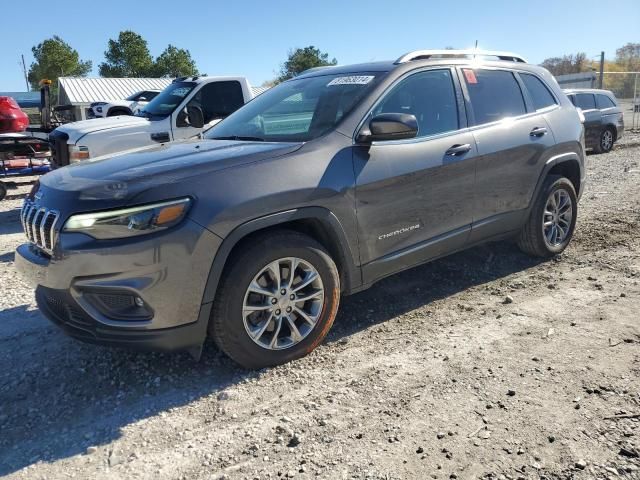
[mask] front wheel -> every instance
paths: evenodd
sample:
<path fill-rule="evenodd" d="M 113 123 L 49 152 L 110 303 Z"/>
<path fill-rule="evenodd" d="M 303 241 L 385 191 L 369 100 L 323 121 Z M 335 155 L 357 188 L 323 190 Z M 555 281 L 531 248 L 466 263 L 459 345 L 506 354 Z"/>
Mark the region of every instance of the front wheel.
<path fill-rule="evenodd" d="M 325 249 L 311 238 L 296 232 L 282 231 L 257 237 L 255 243 L 245 242 L 243 249 L 230 258 L 214 303 L 214 309 L 208 329 L 218 347 L 236 362 L 247 368 L 260 368 L 282 364 L 306 355 L 318 346 L 331 328 L 337 312 L 340 294 L 339 275 L 335 264 Z"/>
<path fill-rule="evenodd" d="M 544 181 L 542 189 L 518 238 L 518 245 L 522 251 L 531 255 L 546 258 L 559 254 L 566 248 L 572 239 L 577 217 L 577 197 L 573 184 L 565 177 L 550 175 Z"/>

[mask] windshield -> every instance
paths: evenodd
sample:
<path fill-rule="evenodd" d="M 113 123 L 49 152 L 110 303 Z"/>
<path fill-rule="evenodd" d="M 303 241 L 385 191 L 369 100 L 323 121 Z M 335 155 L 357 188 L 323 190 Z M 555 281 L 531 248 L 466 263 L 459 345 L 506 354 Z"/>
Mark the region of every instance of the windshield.
<path fill-rule="evenodd" d="M 289 142 L 308 141 L 321 136 L 334 128 L 346 114 L 350 112 L 373 87 L 381 76 L 380 72 L 357 74 L 324 75 L 303 79 L 287 81 L 260 95 L 207 132 L 206 139 L 224 139 L 278 141 Z"/>
<path fill-rule="evenodd" d="M 194 82 L 179 82 L 171 84 L 162 91 L 142 109 L 135 114 L 139 116 L 159 116 L 164 117 L 171 114 L 196 85 Z"/>

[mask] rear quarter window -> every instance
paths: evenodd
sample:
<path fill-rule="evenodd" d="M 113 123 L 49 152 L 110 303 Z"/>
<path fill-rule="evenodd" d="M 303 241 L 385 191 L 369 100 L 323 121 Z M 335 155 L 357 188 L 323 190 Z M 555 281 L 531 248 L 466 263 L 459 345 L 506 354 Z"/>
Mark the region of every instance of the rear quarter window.
<path fill-rule="evenodd" d="M 602 109 L 613 108 L 617 106 L 613 100 L 607 96 L 603 94 L 597 94 L 596 97 L 597 107 L 598 109 Z"/>
<path fill-rule="evenodd" d="M 521 89 L 512 72 L 500 70 L 468 69 L 464 67 L 463 72 L 475 119 L 475 124 L 479 125 L 499 121 L 505 118 L 518 116 L 527 113 Z"/>
<path fill-rule="evenodd" d="M 534 75 L 530 74 L 520 73 L 521 78 L 532 99 L 535 110 L 539 110 L 556 104 L 556 100 L 543 82 Z"/>

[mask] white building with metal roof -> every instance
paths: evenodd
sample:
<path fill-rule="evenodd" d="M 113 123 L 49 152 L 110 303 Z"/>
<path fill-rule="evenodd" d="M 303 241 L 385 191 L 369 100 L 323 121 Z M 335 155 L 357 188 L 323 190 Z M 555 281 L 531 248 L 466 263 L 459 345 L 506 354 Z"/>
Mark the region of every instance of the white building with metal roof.
<path fill-rule="evenodd" d="M 83 120 L 87 118 L 87 112 L 92 102 L 122 100 L 138 91 L 147 90 L 162 90 L 171 83 L 172 78 L 101 78 L 79 77 L 59 77 L 58 105 L 73 105 L 75 120 Z"/>

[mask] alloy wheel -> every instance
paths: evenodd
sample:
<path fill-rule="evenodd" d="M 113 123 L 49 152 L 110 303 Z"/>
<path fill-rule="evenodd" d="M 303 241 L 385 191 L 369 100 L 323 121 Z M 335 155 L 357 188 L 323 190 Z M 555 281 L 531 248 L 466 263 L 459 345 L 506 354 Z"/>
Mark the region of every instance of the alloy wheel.
<path fill-rule="evenodd" d="M 573 204 L 570 195 L 566 190 L 559 188 L 551 193 L 547 200 L 543 214 L 543 230 L 545 241 L 548 246 L 555 247 L 562 244 L 568 237 L 571 227 L 573 215 Z"/>
<path fill-rule="evenodd" d="M 601 140 L 601 147 L 604 152 L 608 151 L 612 148 L 613 142 L 613 133 L 609 130 L 605 130 L 602 135 Z"/>
<path fill-rule="evenodd" d="M 292 347 L 306 338 L 315 327 L 322 312 L 325 296 L 323 282 L 316 268 L 305 260 L 293 256 L 273 261 L 260 270 L 248 286 L 244 298 L 242 315 L 246 332 L 254 342 L 265 349 L 280 350 Z"/>

